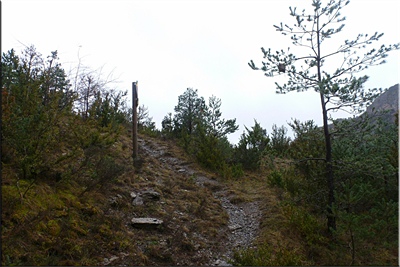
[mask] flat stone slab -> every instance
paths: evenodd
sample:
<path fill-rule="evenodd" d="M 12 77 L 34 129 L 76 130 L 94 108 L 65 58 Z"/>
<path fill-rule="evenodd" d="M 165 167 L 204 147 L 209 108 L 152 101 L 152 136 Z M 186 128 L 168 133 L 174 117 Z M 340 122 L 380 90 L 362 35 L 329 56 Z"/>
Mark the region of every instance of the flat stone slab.
<path fill-rule="evenodd" d="M 155 218 L 133 218 L 131 221 L 131 222 L 134 227 L 145 228 L 155 228 L 163 223 L 163 221 Z"/>

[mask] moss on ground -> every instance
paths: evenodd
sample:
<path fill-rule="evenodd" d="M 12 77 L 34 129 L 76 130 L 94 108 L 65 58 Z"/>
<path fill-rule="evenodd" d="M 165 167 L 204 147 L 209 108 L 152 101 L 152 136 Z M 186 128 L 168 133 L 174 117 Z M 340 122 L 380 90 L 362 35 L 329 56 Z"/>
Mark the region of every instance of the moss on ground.
<path fill-rule="evenodd" d="M 170 170 L 165 170 L 159 166 L 157 159 L 146 156 L 140 170 L 133 167 L 130 155 L 131 138 L 121 135 L 117 144 L 112 148 L 110 153 L 118 164 L 123 164 L 127 167 L 124 173 L 111 185 L 103 188 L 97 187 L 83 194 L 85 184 L 79 175 L 68 176 L 68 181 L 62 179 L 57 183 L 37 182 L 28 191 L 22 200 L 20 194 L 30 186 L 30 181 L 19 181 L 19 191 L 16 185 L 16 178 L 8 176 L 3 179 L 8 182 L 2 185 L 2 263 L 8 265 L 103 265 L 104 258 L 119 257 L 113 264 L 117 264 L 118 260 L 130 265 L 147 265 L 174 264 L 178 261 L 190 263 L 197 248 L 209 246 L 203 240 L 218 240 L 217 230 L 226 225 L 228 219 L 218 203 L 206 199 L 213 199 L 211 189 L 199 189 L 191 180 Z M 163 195 L 159 202 L 149 202 L 142 206 L 131 206 L 130 191 L 138 192 L 144 188 L 151 188 Z M 134 228 L 129 224 L 133 215 L 159 218 L 165 221 L 164 225 L 154 232 Z M 171 154 L 189 163 L 189 160 L 183 152 L 172 144 L 157 141 L 167 148 Z M 120 194 L 123 199 L 116 207 L 110 206 L 109 198 Z M 3 175 L 12 174 L 12 169 L 3 170 Z M 200 258 L 197 263 L 206 264 L 208 259 Z M 140 135 L 142 139 L 148 138 Z"/>

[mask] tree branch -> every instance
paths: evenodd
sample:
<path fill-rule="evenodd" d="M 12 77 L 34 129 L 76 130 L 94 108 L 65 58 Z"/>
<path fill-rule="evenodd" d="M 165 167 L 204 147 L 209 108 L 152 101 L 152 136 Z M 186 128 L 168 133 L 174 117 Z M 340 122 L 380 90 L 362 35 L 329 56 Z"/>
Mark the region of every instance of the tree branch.
<path fill-rule="evenodd" d="M 303 59 L 310 58 L 316 59 L 316 56 L 305 56 L 307 57 L 295 58 L 295 60 L 299 60 Z"/>

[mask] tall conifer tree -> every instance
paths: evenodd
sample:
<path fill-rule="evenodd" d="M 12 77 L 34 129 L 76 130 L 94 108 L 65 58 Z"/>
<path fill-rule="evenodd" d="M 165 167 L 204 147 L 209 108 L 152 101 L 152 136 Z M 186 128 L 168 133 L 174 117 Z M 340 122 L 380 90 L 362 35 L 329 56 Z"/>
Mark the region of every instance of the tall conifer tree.
<path fill-rule="evenodd" d="M 270 48 L 268 50 L 261 48 L 266 60 L 261 68 L 256 67 L 253 61 L 250 61 L 249 66 L 255 70 L 261 69 L 268 78 L 284 73 L 288 76 L 288 81 L 283 85 L 276 84 L 278 93 L 287 93 L 295 90 L 299 92 L 314 89 L 320 96 L 322 111 L 326 151 L 325 159 L 326 167 L 326 181 L 328 189 L 328 201 L 327 205 L 328 219 L 327 224 L 329 231 L 336 229 L 336 219 L 333 214 L 332 208 L 335 202 L 334 191 L 334 175 L 332 165 L 332 154 L 331 135 L 328 128 L 328 116 L 330 111 L 344 109 L 355 114 L 362 112 L 364 106 L 369 104 L 382 93 L 382 89 L 373 89 L 365 90 L 362 85 L 368 80 L 368 76 L 356 77 L 356 74 L 372 66 L 383 64 L 388 52 L 399 49 L 399 43 L 387 46 L 383 45 L 366 51 L 367 46 L 377 42 L 384 34 L 376 32 L 374 35 L 360 34 L 353 40 L 346 40 L 334 52 L 323 46 L 324 41 L 343 30 L 345 18 L 340 11 L 351 1 L 335 0 L 330 0 L 323 8 L 321 0 L 313 0 L 312 4 L 313 10 L 310 14 L 306 14 L 304 9 L 300 14 L 295 8 L 289 7 L 291 16 L 297 21 L 292 27 L 287 24 L 274 25 L 277 31 L 290 36 L 293 45 L 309 49 L 309 53 L 299 56 L 289 53 L 290 49 L 277 51 L 273 53 Z M 340 56 L 344 59 L 333 73 L 328 73 L 324 64 L 326 60 Z M 364 51 L 363 55 L 359 55 L 358 51 Z M 340 26 L 336 27 L 338 22 Z"/>

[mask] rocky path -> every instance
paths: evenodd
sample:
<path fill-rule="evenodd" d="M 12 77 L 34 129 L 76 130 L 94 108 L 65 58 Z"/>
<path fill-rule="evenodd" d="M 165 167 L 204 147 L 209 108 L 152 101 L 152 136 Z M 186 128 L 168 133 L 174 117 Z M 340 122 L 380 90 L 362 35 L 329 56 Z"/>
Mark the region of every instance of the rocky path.
<path fill-rule="evenodd" d="M 244 248 L 251 247 L 254 240 L 259 230 L 259 226 L 261 215 L 258 202 L 243 202 L 238 204 L 234 204 L 229 200 L 233 197 L 229 193 L 229 189 L 218 182 L 218 181 L 197 173 L 194 169 L 191 168 L 189 163 L 175 157 L 168 151 L 168 147 L 162 146 L 151 140 L 139 140 L 140 147 L 150 156 L 158 160 L 161 166 L 180 174 L 184 173 L 190 177 L 194 177 L 196 183 L 199 187 L 203 187 L 207 185 L 212 185 L 219 189 L 213 193 L 214 198 L 219 199 L 222 207 L 229 216 L 229 221 L 228 225 L 221 233 L 226 232 L 227 240 L 223 247 L 225 248 L 216 255 L 210 255 L 210 260 L 209 265 L 220 266 L 230 266 L 230 262 L 233 258 L 233 249 Z M 163 183 L 160 180 L 156 182 Z"/>

